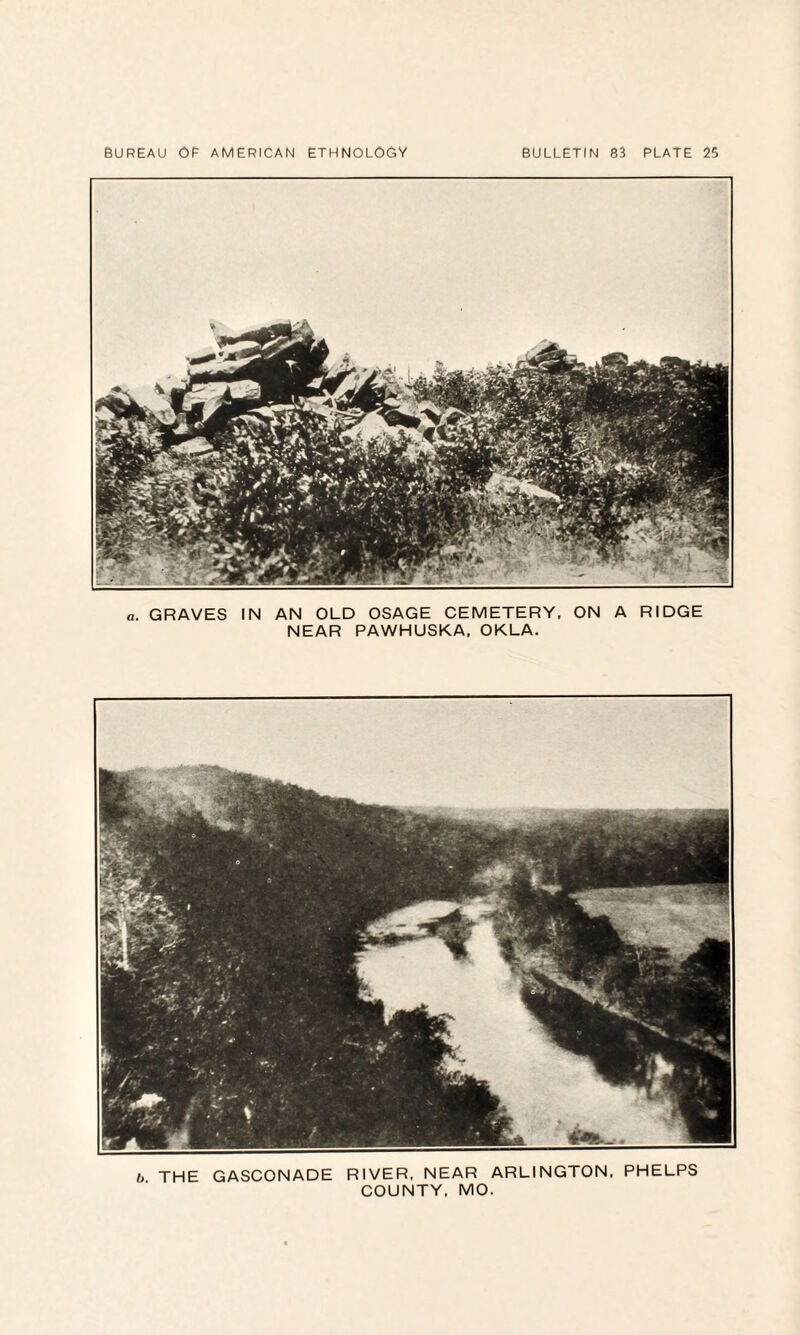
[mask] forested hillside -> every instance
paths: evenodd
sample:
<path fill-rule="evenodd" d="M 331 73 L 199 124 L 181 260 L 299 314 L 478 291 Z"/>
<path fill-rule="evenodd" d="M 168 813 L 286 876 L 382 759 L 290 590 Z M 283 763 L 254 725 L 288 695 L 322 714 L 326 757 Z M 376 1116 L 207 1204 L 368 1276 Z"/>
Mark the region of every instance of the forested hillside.
<path fill-rule="evenodd" d="M 221 1146 L 493 1143 L 504 1135 L 504 1115 L 486 1085 L 444 1070 L 447 1047 L 441 1022 L 422 1011 L 398 1014 L 386 1027 L 380 1006 L 359 999 L 352 961 L 358 934 L 371 920 L 421 898 L 463 899 L 475 893 L 475 878 L 489 867 L 547 853 L 580 884 L 626 884 L 625 878 L 720 880 L 728 851 L 724 813 L 626 813 L 616 823 L 597 812 L 548 813 L 507 828 L 491 820 L 356 804 L 269 780 L 209 767 L 99 774 L 103 1139 L 107 1147 Z"/>

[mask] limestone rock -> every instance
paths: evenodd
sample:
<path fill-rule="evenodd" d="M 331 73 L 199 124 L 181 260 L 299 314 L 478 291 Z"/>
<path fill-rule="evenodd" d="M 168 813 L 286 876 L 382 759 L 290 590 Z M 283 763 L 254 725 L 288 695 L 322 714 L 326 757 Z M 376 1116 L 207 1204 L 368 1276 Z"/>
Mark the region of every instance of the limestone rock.
<path fill-rule="evenodd" d="M 180 440 L 174 447 L 174 454 L 191 459 L 201 457 L 213 452 L 213 447 L 209 441 L 204 437 L 199 437 L 195 436 L 190 439 Z"/>
<path fill-rule="evenodd" d="M 222 358 L 199 369 L 203 380 L 210 382 L 258 378 L 262 372 L 263 364 L 261 356 L 243 358 L 238 360 L 232 359 L 226 360 Z"/>
<path fill-rule="evenodd" d="M 190 367 L 200 366 L 205 363 L 215 360 L 217 353 L 215 348 L 209 346 L 187 355 L 187 361 Z"/>
<path fill-rule="evenodd" d="M 230 400 L 234 405 L 257 405 L 261 402 L 262 392 L 261 386 L 256 381 L 244 379 L 231 382 L 228 388 Z"/>
<path fill-rule="evenodd" d="M 177 422 L 175 426 L 172 430 L 172 436 L 174 441 L 186 441 L 194 438 L 196 433 L 192 426 L 189 423 L 184 413 L 179 413 Z"/>
<path fill-rule="evenodd" d="M 377 412 L 371 412 L 364 415 L 360 422 L 342 433 L 342 439 L 364 443 L 382 438 L 393 439 L 399 439 L 403 433 L 399 427 L 389 425 L 381 414 Z"/>
<path fill-rule="evenodd" d="M 373 406 L 376 397 L 368 392 L 378 372 L 378 367 L 363 369 L 355 373 L 356 377 L 350 396 L 351 403 L 355 406 Z"/>
<path fill-rule="evenodd" d="M 286 360 L 294 360 L 303 370 L 305 376 L 311 375 L 314 369 L 311 360 L 309 350 L 305 343 L 302 339 L 293 337 L 289 340 L 284 352 L 284 356 Z"/>
<path fill-rule="evenodd" d="M 324 386 L 331 391 L 335 390 L 342 380 L 356 368 L 353 359 L 346 352 L 334 360 L 324 377 Z"/>
<path fill-rule="evenodd" d="M 168 373 L 157 380 L 155 386 L 156 390 L 168 400 L 174 410 L 178 411 L 187 386 L 186 381 Z"/>
<path fill-rule="evenodd" d="M 623 352 L 616 351 L 603 355 L 601 359 L 603 366 L 611 368 L 620 367 L 624 367 L 628 365 L 628 356 Z"/>
<path fill-rule="evenodd" d="M 202 409 L 202 422 L 206 432 L 211 433 L 223 425 L 228 418 L 228 410 L 231 402 L 229 390 L 227 386 L 210 396 L 205 402 Z"/>
<path fill-rule="evenodd" d="M 421 420 L 420 414 L 408 404 L 402 404 L 396 407 L 384 407 L 382 411 L 385 421 L 392 426 L 402 426 L 412 428 L 419 427 Z"/>
<path fill-rule="evenodd" d="M 308 349 L 311 349 L 315 340 L 314 331 L 306 319 L 300 321 L 292 322 L 290 329 L 292 339 L 300 339 Z"/>
<path fill-rule="evenodd" d="M 299 390 L 292 374 L 292 369 L 285 360 L 277 357 L 269 361 L 261 360 L 260 369 L 255 371 L 250 378 L 257 378 L 262 388 L 262 399 L 264 403 L 284 404 L 289 399 Z"/>
<path fill-rule="evenodd" d="M 486 489 L 489 493 L 499 497 L 512 497 L 522 496 L 532 499 L 555 502 L 559 502 L 561 498 L 556 494 L 526 480 L 517 478 L 503 473 L 496 472 L 491 475 L 486 485 Z"/>
<path fill-rule="evenodd" d="M 548 355 L 557 350 L 559 345 L 551 340 L 547 339 L 543 339 L 524 354 L 525 360 L 532 362 L 541 357 L 547 354 Z"/>
<path fill-rule="evenodd" d="M 346 374 L 333 391 L 333 397 L 337 404 L 349 401 L 351 395 L 355 387 L 359 380 L 359 372 L 356 368 Z"/>
<path fill-rule="evenodd" d="M 212 318 L 209 322 L 212 334 L 219 347 L 223 347 L 225 344 L 238 341 L 236 332 L 222 322 Z"/>
<path fill-rule="evenodd" d="M 133 404 L 146 418 L 152 418 L 160 425 L 164 427 L 173 427 L 176 422 L 176 415 L 169 401 L 160 394 L 154 386 L 142 385 L 130 390 L 129 394 Z"/>
<path fill-rule="evenodd" d="M 96 401 L 96 407 L 99 411 L 101 407 L 109 409 L 114 416 L 127 415 L 131 410 L 133 405 L 128 386 L 114 386 L 106 395 Z"/>
<path fill-rule="evenodd" d="M 568 352 L 553 340 L 544 339 L 516 359 L 515 374 L 526 374 L 539 373 L 551 375 L 563 373 L 572 369 L 578 362 L 577 356 Z"/>
<path fill-rule="evenodd" d="M 202 412 L 203 407 L 207 400 L 215 394 L 219 393 L 220 387 L 218 383 L 202 382 L 192 385 L 184 397 L 182 407 L 183 411 L 189 419 L 199 416 Z"/>
<path fill-rule="evenodd" d="M 467 414 L 462 410 L 452 406 L 443 411 L 441 421 L 446 425 L 452 425 L 466 418 Z"/>
<path fill-rule="evenodd" d="M 212 319 L 210 323 L 211 329 L 216 341 L 221 348 L 234 343 L 245 341 L 253 341 L 261 345 L 279 337 L 287 337 L 291 335 L 292 326 L 290 320 L 278 319 L 263 323 L 259 323 L 247 326 L 239 330 L 234 330 L 219 321 Z"/>
<path fill-rule="evenodd" d="M 690 362 L 686 359 L 675 356 L 667 355 L 660 358 L 660 368 L 667 370 L 673 370 L 687 372 L 690 368 Z"/>
<path fill-rule="evenodd" d="M 226 344 L 221 351 L 222 358 L 225 360 L 239 360 L 261 355 L 261 345 L 257 342 L 253 340 L 244 340 L 238 342 Z"/>
<path fill-rule="evenodd" d="M 263 345 L 260 350 L 260 355 L 263 361 L 268 362 L 280 359 L 285 355 L 289 356 L 288 349 L 290 348 L 292 340 L 284 335 L 270 340 Z"/>
<path fill-rule="evenodd" d="M 185 446 L 213 433 L 233 418 L 251 425 L 296 420 L 301 412 L 349 432 L 351 439 L 408 438 L 409 431 L 415 433 L 419 449 L 433 450 L 433 440 L 466 415 L 457 409 L 442 410 L 428 399 L 420 405 L 411 389 L 392 368 L 363 367 L 345 353 L 328 366 L 329 349 L 326 340 L 317 337 L 309 321 L 276 319 L 235 329 L 215 319 L 210 322 L 216 344 L 188 354 L 185 378 L 165 374 L 156 384 L 131 391 L 119 385 L 95 405 L 102 420 L 113 420 L 115 414 L 136 410 L 170 429 L 172 444 Z M 564 351 L 545 339 L 541 348 L 557 360 L 566 358 Z"/>
<path fill-rule="evenodd" d="M 383 399 L 384 407 L 389 408 L 401 408 L 414 413 L 419 413 L 419 405 L 416 397 L 408 387 L 394 377 L 389 380 L 387 391 Z"/>
<path fill-rule="evenodd" d="M 267 322 L 248 326 L 239 331 L 239 339 L 251 339 L 258 342 L 262 345 L 278 337 L 290 337 L 292 332 L 292 322 L 288 319 L 277 318 Z"/>

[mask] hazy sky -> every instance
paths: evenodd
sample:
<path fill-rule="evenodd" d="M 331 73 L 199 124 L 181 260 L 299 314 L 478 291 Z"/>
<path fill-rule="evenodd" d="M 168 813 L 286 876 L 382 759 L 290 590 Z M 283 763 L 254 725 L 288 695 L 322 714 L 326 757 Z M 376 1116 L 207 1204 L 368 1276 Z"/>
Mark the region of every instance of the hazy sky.
<path fill-rule="evenodd" d="M 279 779 L 323 793 L 384 804 L 475 806 L 727 807 L 729 799 L 729 750 L 727 701 L 717 698 L 683 697 L 547 698 L 522 699 L 180 700 L 103 701 L 98 704 L 98 763 L 108 769 L 205 763 Z"/>
<path fill-rule="evenodd" d="M 116 382 L 149 383 L 165 372 L 183 372 L 185 354 L 210 342 L 209 316 L 235 326 L 275 316 L 307 319 L 335 353 L 349 351 L 361 364 L 395 364 L 400 372 L 430 370 L 438 358 L 454 369 L 510 360 L 546 336 L 590 363 L 612 349 L 654 361 L 667 353 L 713 362 L 729 360 L 729 230 L 727 182 L 720 180 L 386 180 L 120 180 L 95 182 L 93 201 L 93 319 L 96 392 Z"/>

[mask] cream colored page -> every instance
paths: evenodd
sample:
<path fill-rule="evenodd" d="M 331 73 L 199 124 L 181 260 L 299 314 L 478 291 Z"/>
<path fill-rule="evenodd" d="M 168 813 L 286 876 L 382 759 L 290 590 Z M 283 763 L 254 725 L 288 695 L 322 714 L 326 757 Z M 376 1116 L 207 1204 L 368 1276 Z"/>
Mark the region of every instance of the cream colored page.
<path fill-rule="evenodd" d="M 779 0 L 757 8 L 736 4 L 376 6 L 191 6 L 164 13 L 134 2 L 108 14 L 90 5 L 6 6 L 6 448 L 7 875 L 6 1330 L 249 1330 L 502 1331 L 788 1331 L 796 1325 L 796 943 L 796 644 L 789 572 L 796 568 L 796 191 L 791 172 L 797 116 L 797 15 Z M 97 705 L 111 768 L 144 763 L 173 764 L 155 699 L 330 699 L 293 748 L 309 767 L 329 752 L 325 729 L 341 727 L 343 754 L 354 752 L 342 696 L 367 699 L 352 728 L 365 730 L 361 801 L 438 803 L 430 753 L 469 806 L 470 779 L 490 768 L 494 724 L 455 731 L 448 761 L 433 743 L 441 713 L 371 714 L 375 697 L 692 697 L 733 704 L 736 1147 L 577 1148 L 278 1153 L 98 1154 L 93 701 L 143 701 L 111 748 L 120 706 Z M 406 209 L 419 209 L 420 268 L 433 283 L 432 245 L 453 265 L 442 211 L 472 208 L 479 238 L 502 247 L 517 178 L 554 174 L 579 204 L 560 209 L 554 255 L 570 233 L 590 245 L 585 213 L 596 210 L 598 253 L 608 254 L 602 216 L 639 258 L 647 249 L 611 197 L 598 209 L 578 177 L 678 178 L 730 177 L 733 193 L 733 587 L 718 569 L 661 586 L 586 584 L 584 572 L 534 585 L 445 588 L 93 588 L 89 181 L 101 177 L 106 219 L 117 206 L 115 179 L 210 177 L 208 199 L 236 171 L 255 176 L 276 171 L 303 187 L 311 209 L 333 174 L 354 175 L 358 188 L 403 188 Z M 203 342 L 186 287 L 224 289 L 225 274 L 193 273 L 181 192 L 154 221 L 188 240 L 152 252 L 172 256 L 170 269 L 115 288 L 113 269 L 134 257 L 104 249 L 105 332 L 95 347 L 95 397 L 111 387 L 112 331 L 156 329 L 165 356 Z M 448 623 L 447 607 L 518 604 L 557 608 L 535 637 L 291 637 L 275 613 L 292 604 L 315 627 L 346 607 L 366 626 L 370 607 L 430 607 L 433 622 Z M 641 725 L 644 786 L 632 795 L 603 763 L 597 709 L 580 725 L 595 768 L 625 806 L 669 804 L 668 778 L 686 754 L 719 805 L 721 712 L 700 718 L 679 705 Z M 373 293 L 359 282 L 359 255 L 375 264 L 380 239 L 348 226 L 347 207 L 327 193 L 308 224 L 307 266 L 348 266 L 352 291 L 319 272 L 324 300 L 369 308 Z M 593 269 L 583 254 L 585 299 L 564 281 L 565 301 L 586 335 L 588 361 L 614 349 L 603 340 L 626 275 Z M 237 309 L 202 311 L 238 323 L 269 314 L 256 291 L 249 306 L 233 214 L 204 214 L 200 197 L 197 244 L 222 219 L 238 284 Z M 375 731 L 390 726 L 386 756 L 415 755 L 427 785 L 416 798 L 378 787 Z M 444 1192 L 391 1197 L 362 1194 L 363 1170 L 405 1170 L 419 1184 L 425 1165 L 443 1170 Z M 226 717 L 217 709 L 186 716 L 191 762 L 217 763 Z M 387 237 L 385 264 L 412 265 L 413 235 L 385 201 L 366 215 Z M 328 1168 L 327 1181 L 218 1183 L 213 1171 Z M 519 728 L 517 743 L 500 732 L 493 780 L 514 804 L 513 769 L 530 734 Z M 607 1164 L 612 1177 L 506 1177 L 506 1167 Z M 403 157 L 330 160 L 307 150 L 332 146 L 404 146 Z M 294 145 L 281 165 L 211 156 L 229 146 Z M 225 622 L 152 619 L 163 608 L 225 608 Z M 615 716 L 620 754 L 636 752 L 635 706 Z M 429 341 L 452 326 L 452 284 L 443 283 Z M 394 276 L 399 328 L 412 312 L 412 272 Z M 653 604 L 700 606 L 699 616 L 655 620 L 639 610 Z M 432 179 L 428 216 L 396 176 Z M 491 266 L 464 288 L 464 307 L 491 292 Z M 540 235 L 543 301 L 559 291 Z M 461 1193 L 455 1170 L 473 1170 L 486 1194 Z M 561 336 L 530 309 L 530 341 Z M 290 268 L 301 282 L 305 234 L 296 230 Z M 105 150 L 150 147 L 167 156 L 117 159 Z M 441 177 L 483 183 L 447 198 Z M 484 253 L 462 215 L 452 236 Z M 704 311 L 721 284 L 698 271 Z M 124 223 L 134 233 L 140 199 L 128 193 Z M 564 156 L 564 147 L 598 147 L 598 157 Z M 511 284 L 506 254 L 497 256 L 498 283 Z M 173 292 L 174 329 L 166 327 L 163 294 Z M 563 156 L 522 157 L 533 145 Z M 696 739 L 708 725 L 708 755 Z"/>

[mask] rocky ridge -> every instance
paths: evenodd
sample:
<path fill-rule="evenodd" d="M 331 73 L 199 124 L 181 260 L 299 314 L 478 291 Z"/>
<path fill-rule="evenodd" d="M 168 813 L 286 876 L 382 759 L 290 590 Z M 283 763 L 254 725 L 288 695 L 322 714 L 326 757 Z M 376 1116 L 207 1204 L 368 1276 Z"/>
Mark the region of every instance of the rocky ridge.
<path fill-rule="evenodd" d="M 191 457 L 212 450 L 214 436 L 234 418 L 249 418 L 252 422 L 280 420 L 288 412 L 312 413 L 340 428 L 343 440 L 365 440 L 406 431 L 418 435 L 420 449 L 448 438 L 449 428 L 468 415 L 455 406 L 443 408 L 429 400 L 420 400 L 392 368 L 362 367 L 347 352 L 330 361 L 326 339 L 318 337 L 308 321 L 276 318 L 234 330 L 215 318 L 209 321 L 214 342 L 187 355 L 184 375 L 164 375 L 153 385 L 116 385 L 95 403 L 97 420 L 111 422 L 121 417 L 142 417 L 159 430 L 165 445 Z M 551 339 L 543 339 L 516 359 L 515 375 L 569 375 L 582 382 L 587 365 Z M 625 352 L 611 352 L 600 359 L 604 370 L 621 370 L 629 364 Z M 664 356 L 661 368 L 678 375 L 689 370 L 689 363 L 678 357 Z M 541 500 L 553 495 L 536 489 Z"/>
<path fill-rule="evenodd" d="M 342 428 L 344 437 L 368 438 L 401 430 L 416 432 L 424 443 L 446 438 L 448 428 L 467 415 L 456 407 L 442 408 L 427 400 L 420 401 L 394 370 L 360 366 L 347 352 L 328 362 L 329 348 L 306 320 L 275 319 L 234 330 L 214 318 L 209 322 L 215 343 L 188 354 L 184 376 L 164 375 L 152 386 L 117 385 L 95 403 L 98 419 L 108 421 L 131 415 L 146 418 L 163 433 L 165 444 L 192 455 L 210 450 L 212 437 L 235 417 L 247 416 L 262 420 L 276 420 L 289 411 L 311 412 Z"/>

